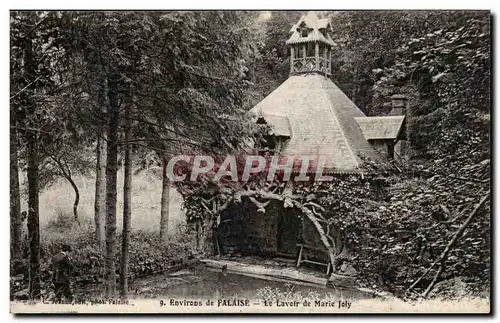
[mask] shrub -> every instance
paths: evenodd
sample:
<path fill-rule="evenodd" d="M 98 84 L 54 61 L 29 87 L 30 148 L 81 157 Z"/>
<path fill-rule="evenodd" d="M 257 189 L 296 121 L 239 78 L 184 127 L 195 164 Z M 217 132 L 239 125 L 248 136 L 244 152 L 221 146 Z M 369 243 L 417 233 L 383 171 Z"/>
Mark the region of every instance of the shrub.
<path fill-rule="evenodd" d="M 55 211 L 55 217 L 49 220 L 46 227 L 49 230 L 63 231 L 64 230 L 70 229 L 76 224 L 73 216 L 68 213 L 64 212 L 61 208 L 57 207 Z"/>
<path fill-rule="evenodd" d="M 74 265 L 73 277 L 76 283 L 86 284 L 99 282 L 103 279 L 104 267 L 104 256 L 95 238 L 92 220 L 88 218 L 79 224 L 75 222 L 71 215 L 58 209 L 56 218 L 47 225 L 42 236 L 40 247 L 40 256 L 42 289 L 51 284 L 51 257 L 62 249 L 63 244 L 71 245 Z M 129 277 L 133 278 L 161 272 L 167 270 L 173 266 L 177 267 L 185 265 L 188 259 L 193 259 L 191 250 L 186 242 L 187 236 L 179 233 L 166 242 L 161 240 L 158 233 L 147 231 L 134 231 L 131 233 L 130 250 Z M 29 241 L 23 241 L 23 257 L 11 264 L 11 277 L 22 275 L 22 284 L 11 284 L 11 295 L 27 286 L 29 274 Z M 116 274 L 120 274 L 120 266 L 121 252 L 120 248 L 121 234 L 116 234 L 117 252 L 116 256 L 117 268 Z"/>

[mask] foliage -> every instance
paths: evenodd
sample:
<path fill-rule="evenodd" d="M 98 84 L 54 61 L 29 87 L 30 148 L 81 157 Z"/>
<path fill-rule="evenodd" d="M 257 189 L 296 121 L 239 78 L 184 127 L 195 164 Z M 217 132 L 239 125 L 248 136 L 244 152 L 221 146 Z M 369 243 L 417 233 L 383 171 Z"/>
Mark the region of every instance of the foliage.
<path fill-rule="evenodd" d="M 76 284 L 89 284 L 102 282 L 104 259 L 93 231 L 92 220 L 82 221 L 78 226 L 74 221 L 72 215 L 58 210 L 54 220 L 48 223 L 46 230 L 48 234 L 41 239 L 41 274 L 42 286 L 50 289 L 51 279 L 51 257 L 61 250 L 62 245 L 69 245 L 72 249 L 71 256 L 74 263 L 73 277 Z M 192 252 L 187 241 L 190 237 L 186 235 L 176 237 L 167 242 L 160 240 L 156 233 L 147 231 L 134 231 L 131 235 L 129 273 L 131 279 L 166 271 L 172 268 L 183 267 L 188 259 L 192 258 Z M 14 268 L 10 276 L 22 275 L 22 284 L 13 286 L 11 294 L 23 288 L 28 281 L 28 266 L 27 259 L 21 259 Z M 23 252 L 28 253 L 28 247 L 26 243 L 23 247 Z M 120 261 L 120 254 L 116 254 L 116 262 Z M 117 269 L 117 276 L 120 270 Z"/>
<path fill-rule="evenodd" d="M 434 31 L 409 40 L 400 48 L 400 52 L 393 65 L 386 67 L 377 84 L 377 89 L 382 95 L 395 87 L 410 86 L 415 90 L 411 94 L 408 129 L 409 140 L 417 156 L 427 159 L 438 159 L 443 166 L 455 172 L 462 167 L 480 162 L 489 157 L 490 109 L 490 67 L 489 20 L 487 16 L 480 17 L 467 19 L 461 27 L 455 26 Z"/>
<path fill-rule="evenodd" d="M 365 207 L 354 221 L 361 230 L 359 234 L 360 243 L 354 244 L 355 266 L 365 279 L 375 283 L 383 289 L 388 289 L 399 295 L 405 294 L 408 288 L 441 254 L 452 237 L 480 199 L 486 193 L 487 183 L 480 183 L 438 175 L 427 174 L 423 176 L 392 176 L 387 179 L 389 185 L 386 198 L 370 208 Z M 489 235 L 490 211 L 488 207 L 483 207 L 474 221 L 454 246 L 445 263 L 445 274 L 438 279 L 461 276 L 479 290 L 489 280 L 490 260 Z M 416 286 L 417 290 L 424 290 L 433 276 L 430 275 Z M 479 173 L 489 166 L 482 164 Z M 475 173 L 468 173 L 471 179 L 475 178 Z"/>
<path fill-rule="evenodd" d="M 401 53 L 401 47 L 413 38 L 418 38 L 440 29 L 453 28 L 457 29 L 468 24 L 467 19 L 472 18 L 486 19 L 488 13 L 479 11 L 338 11 L 329 13 L 333 30 L 333 38 L 336 44 L 334 48 L 332 60 L 332 78 L 360 109 L 368 115 L 379 115 L 383 113 L 389 96 L 394 93 L 380 97 L 374 87 L 381 78 L 385 76 L 382 71 L 386 68 L 398 63 L 398 56 L 407 57 L 406 53 Z M 403 90 L 397 89 L 392 89 L 398 92 Z"/>
<path fill-rule="evenodd" d="M 260 55 L 251 68 L 252 81 L 255 85 L 255 91 L 260 95 L 256 96 L 260 99 L 252 104 L 254 105 L 275 89 L 288 78 L 289 70 L 289 50 L 286 45 L 291 27 L 299 20 L 303 12 L 295 11 L 273 11 L 267 20 L 257 20 L 260 32 L 257 42 L 261 45 L 259 49 Z"/>

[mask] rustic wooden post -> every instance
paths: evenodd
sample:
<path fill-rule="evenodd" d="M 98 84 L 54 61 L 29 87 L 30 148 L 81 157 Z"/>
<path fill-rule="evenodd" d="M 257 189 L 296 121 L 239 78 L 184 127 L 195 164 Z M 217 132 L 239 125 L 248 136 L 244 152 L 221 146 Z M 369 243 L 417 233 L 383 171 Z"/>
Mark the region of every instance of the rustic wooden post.
<path fill-rule="evenodd" d="M 295 55 L 294 51 L 294 47 L 292 44 L 291 48 L 291 52 L 290 67 L 290 74 L 292 74 L 294 70 L 294 61 Z"/>
<path fill-rule="evenodd" d="M 317 41 L 315 44 L 315 70 L 318 71 L 320 70 L 319 57 L 319 44 Z"/>
<path fill-rule="evenodd" d="M 323 65 L 325 76 L 328 76 L 328 65 L 327 56 L 328 50 L 328 46 L 325 46 L 324 49 L 324 65 Z"/>
<path fill-rule="evenodd" d="M 327 49 L 327 75 L 330 75 L 331 73 L 331 46 L 328 46 Z"/>

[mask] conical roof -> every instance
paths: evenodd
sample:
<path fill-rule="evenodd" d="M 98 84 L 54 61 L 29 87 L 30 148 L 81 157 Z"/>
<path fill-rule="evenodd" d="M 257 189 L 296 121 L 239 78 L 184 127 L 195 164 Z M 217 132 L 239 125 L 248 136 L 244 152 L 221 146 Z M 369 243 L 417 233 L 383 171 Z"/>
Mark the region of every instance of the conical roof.
<path fill-rule="evenodd" d="M 274 120 L 287 120 L 289 125 L 289 139 L 282 144 L 282 154 L 286 156 L 308 155 L 317 156 L 325 156 L 327 160 L 325 167 L 332 173 L 355 173 L 360 172 L 361 156 L 376 159 L 382 158 L 378 152 L 369 144 L 355 118 L 366 116 L 329 78 L 319 74 L 292 75 L 282 84 L 253 108 L 250 112 L 265 119 L 268 124 L 275 128 L 282 128 L 282 125 L 274 125 Z"/>

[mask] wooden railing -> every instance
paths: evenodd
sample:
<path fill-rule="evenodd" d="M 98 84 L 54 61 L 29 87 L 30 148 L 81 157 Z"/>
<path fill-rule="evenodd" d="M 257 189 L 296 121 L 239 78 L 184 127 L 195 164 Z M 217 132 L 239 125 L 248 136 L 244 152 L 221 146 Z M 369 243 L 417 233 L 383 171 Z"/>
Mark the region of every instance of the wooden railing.
<path fill-rule="evenodd" d="M 331 75 L 331 62 L 328 58 L 325 65 L 325 59 L 321 56 L 317 61 L 316 57 L 301 57 L 297 58 L 293 58 L 291 61 L 292 66 L 291 73 L 321 72 L 327 75 Z M 318 64 L 315 63 L 318 62 Z"/>

